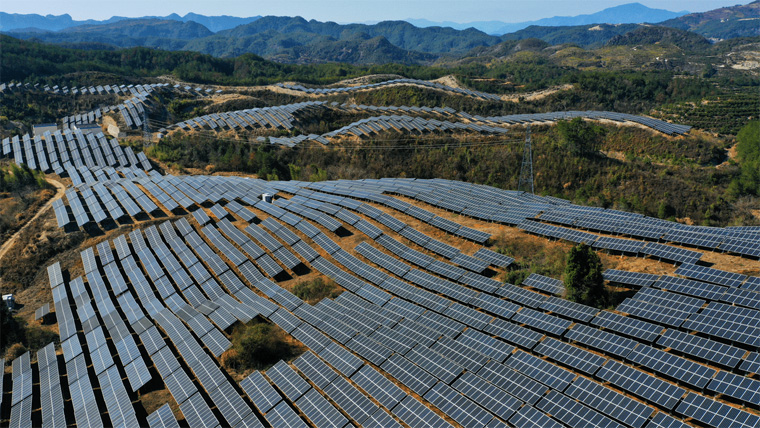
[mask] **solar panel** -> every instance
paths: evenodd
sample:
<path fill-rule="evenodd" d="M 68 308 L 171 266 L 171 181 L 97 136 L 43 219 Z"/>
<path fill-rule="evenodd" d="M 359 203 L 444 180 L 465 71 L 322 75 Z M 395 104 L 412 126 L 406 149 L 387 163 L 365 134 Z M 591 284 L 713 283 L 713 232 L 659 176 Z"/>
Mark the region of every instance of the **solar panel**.
<path fill-rule="evenodd" d="M 326 395 L 332 400 L 352 419 L 357 423 L 361 424 L 378 410 L 378 406 L 371 401 L 370 399 L 351 384 L 344 377 L 337 377 L 323 389 Z"/>
<path fill-rule="evenodd" d="M 699 388 L 703 388 L 715 374 L 716 370 L 701 365 L 654 348 L 644 345 L 639 345 L 626 357 L 633 362 L 644 366 L 668 376 Z"/>
<path fill-rule="evenodd" d="M 531 406 L 523 406 L 518 412 L 509 419 L 509 422 L 515 426 L 519 427 L 534 428 L 561 428 L 563 425 L 552 419 L 542 412 Z"/>
<path fill-rule="evenodd" d="M 334 342 L 329 345 L 319 352 L 319 356 L 322 358 L 344 375 L 349 377 L 363 365 L 360 359 L 336 343 Z"/>
<path fill-rule="evenodd" d="M 588 379 L 579 376 L 568 388 L 565 392 L 568 396 L 576 399 L 594 409 L 623 423 L 627 426 L 639 428 L 645 424 L 650 416 L 654 413 L 654 409 Z"/>
<path fill-rule="evenodd" d="M 229 382 L 222 382 L 218 387 L 209 394 L 212 400 L 226 421 L 231 426 L 236 426 L 254 412 L 251 409 L 240 396 L 236 390 L 232 386 Z M 263 427 L 260 422 L 254 426 Z"/>
<path fill-rule="evenodd" d="M 720 426 L 743 427 L 749 428 L 760 426 L 760 416 L 755 415 L 731 406 L 697 394 L 689 393 L 678 406 L 676 410 L 679 413 L 697 420 L 711 426 Z"/>
<path fill-rule="evenodd" d="M 606 417 L 596 411 L 581 404 L 558 392 L 553 390 L 536 405 L 537 408 L 551 415 L 569 426 L 579 426 L 608 427 L 612 428 L 621 427 L 623 426 Z"/>
<path fill-rule="evenodd" d="M 660 346 L 673 349 L 680 352 L 730 368 L 735 368 L 739 363 L 742 357 L 746 352 L 742 349 L 717 342 L 710 339 L 700 337 L 675 330 L 668 329 L 656 343 Z"/>
<path fill-rule="evenodd" d="M 752 352 L 746 356 L 742 362 L 739 369 L 749 373 L 760 373 L 760 352 Z"/>
<path fill-rule="evenodd" d="M 195 393 L 180 405 L 180 410 L 184 416 L 189 426 L 198 427 L 207 427 L 211 428 L 217 426 L 219 422 L 203 398 L 200 393 Z"/>
<path fill-rule="evenodd" d="M 424 398 L 454 420 L 464 426 L 484 426 L 494 417 L 471 400 L 442 382 L 438 382 L 432 389 L 425 394 Z"/>
<path fill-rule="evenodd" d="M 333 370 L 324 362 L 320 359 L 311 351 L 308 351 L 293 361 L 293 365 L 306 376 L 306 378 L 323 391 L 327 385 L 334 381 L 338 374 Z"/>
<path fill-rule="evenodd" d="M 317 426 L 324 427 L 333 427 L 340 428 L 349 423 L 347 419 L 315 389 L 311 389 L 294 403 L 306 416 L 309 420 Z"/>
<path fill-rule="evenodd" d="M 147 419 L 148 425 L 152 428 L 179 428 L 179 425 L 168 403 L 166 403 L 159 408 L 148 415 Z"/>
<path fill-rule="evenodd" d="M 280 361 L 266 371 L 266 374 L 279 389 L 284 393 L 286 397 L 292 401 L 295 401 L 303 395 L 311 387 L 304 379 L 297 375 L 295 371 L 283 361 Z"/>
<path fill-rule="evenodd" d="M 533 327 L 541 331 L 549 333 L 558 336 L 563 334 L 571 324 L 571 321 L 564 320 L 554 316 L 528 308 L 524 308 L 515 314 L 512 318 L 513 321 Z"/>
<path fill-rule="evenodd" d="M 288 428 L 308 428 L 308 426 L 293 410 L 286 401 L 282 401 L 267 413 L 266 418 L 272 426 Z"/>
<path fill-rule="evenodd" d="M 492 265 L 497 267 L 506 268 L 514 262 L 514 258 L 493 251 L 485 248 L 480 248 L 474 255 L 475 258 L 478 258 L 488 262 Z"/>
<path fill-rule="evenodd" d="M 240 386 L 245 392 L 260 412 L 267 413 L 283 399 L 263 376 L 260 372 L 255 371 L 240 382 Z"/>
<path fill-rule="evenodd" d="M 690 264 L 682 264 L 675 272 L 676 275 L 680 275 L 699 280 L 732 287 L 738 287 L 747 279 L 747 275 L 743 275 L 708 267 Z"/>
<path fill-rule="evenodd" d="M 393 351 L 376 341 L 360 333 L 353 337 L 353 338 L 345 344 L 352 351 L 363 358 L 364 358 L 376 365 L 382 364 L 390 355 Z"/>
<path fill-rule="evenodd" d="M 418 427 L 443 428 L 451 428 L 451 425 L 438 415 L 411 396 L 407 395 L 392 411 L 396 416 L 409 426 Z"/>
<path fill-rule="evenodd" d="M 197 392 L 197 389 L 183 369 L 177 369 L 168 376 L 164 378 L 164 382 L 175 400 L 180 405 L 186 401 L 191 396 Z"/>
<path fill-rule="evenodd" d="M 596 376 L 632 394 L 670 410 L 674 408 L 686 391 L 683 389 L 660 379 L 613 360 L 608 360 L 602 368 L 597 372 Z"/>
<path fill-rule="evenodd" d="M 718 371 L 716 377 L 709 382 L 707 390 L 716 392 L 716 393 L 735 398 L 743 403 L 749 403 L 756 406 L 760 404 L 760 381 L 723 371 Z"/>
<path fill-rule="evenodd" d="M 552 388 L 562 390 L 575 378 L 575 374 L 546 361 L 540 359 L 528 353 L 519 350 L 505 362 L 506 366 L 513 368 L 542 383 Z"/>
<path fill-rule="evenodd" d="M 464 371 L 463 367 L 455 363 L 444 356 L 420 344 L 418 344 L 404 355 L 408 360 L 422 368 L 437 378 L 442 380 L 448 384 L 458 377 Z"/>

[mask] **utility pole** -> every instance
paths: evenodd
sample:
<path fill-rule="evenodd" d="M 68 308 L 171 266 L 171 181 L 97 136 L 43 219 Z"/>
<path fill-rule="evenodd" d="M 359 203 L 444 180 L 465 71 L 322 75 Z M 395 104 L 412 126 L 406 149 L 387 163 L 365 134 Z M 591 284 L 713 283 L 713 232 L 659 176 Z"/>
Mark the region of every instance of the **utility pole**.
<path fill-rule="evenodd" d="M 532 159 L 531 136 L 530 130 L 530 126 L 528 123 L 526 130 L 526 137 L 523 156 L 521 169 L 518 186 L 518 190 L 530 191 L 531 194 L 534 194 L 533 166 Z"/>

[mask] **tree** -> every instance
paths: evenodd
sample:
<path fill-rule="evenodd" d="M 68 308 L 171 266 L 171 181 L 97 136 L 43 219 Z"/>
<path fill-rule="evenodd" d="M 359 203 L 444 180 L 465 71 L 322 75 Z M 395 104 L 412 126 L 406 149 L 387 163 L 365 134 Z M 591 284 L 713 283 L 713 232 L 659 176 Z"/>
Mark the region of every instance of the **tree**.
<path fill-rule="evenodd" d="M 292 356 L 296 350 L 287 342 L 284 330 L 270 324 L 252 321 L 247 324 L 239 327 L 233 332 L 231 353 L 225 357 L 227 366 L 233 368 L 239 366 L 248 369 L 261 369 L 282 359 L 286 359 Z"/>
<path fill-rule="evenodd" d="M 25 334 L 25 329 L 23 324 L 19 323 L 18 319 L 14 317 L 4 302 L 0 302 L 0 350 L 5 350 L 8 345 L 24 340 Z"/>
<path fill-rule="evenodd" d="M 578 116 L 570 121 L 566 121 L 562 120 L 557 122 L 557 131 L 568 149 L 576 156 L 588 156 L 598 151 L 601 145 L 602 139 L 606 133 L 605 129 L 589 122 L 585 121 Z"/>
<path fill-rule="evenodd" d="M 592 248 L 584 243 L 582 243 L 577 246 L 572 248 L 568 256 L 566 265 L 564 282 L 567 293 L 567 299 L 574 302 L 580 303 L 599 308 L 605 307 L 609 301 L 609 295 L 604 286 L 602 273 L 603 267 L 599 256 L 594 252 Z"/>

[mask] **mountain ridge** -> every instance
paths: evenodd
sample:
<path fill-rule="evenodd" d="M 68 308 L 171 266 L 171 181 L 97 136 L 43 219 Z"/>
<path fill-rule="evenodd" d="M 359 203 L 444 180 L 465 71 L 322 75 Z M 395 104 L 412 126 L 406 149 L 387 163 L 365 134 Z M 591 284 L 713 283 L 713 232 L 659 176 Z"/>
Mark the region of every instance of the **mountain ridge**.
<path fill-rule="evenodd" d="M 594 24 L 619 24 L 656 23 L 686 15 L 688 11 L 682 11 L 676 12 L 663 9 L 650 8 L 639 3 L 629 3 L 621 5 L 610 7 L 594 13 L 571 16 L 557 16 L 536 20 L 511 23 L 500 21 L 479 21 L 467 23 L 443 22 L 435 22 L 422 19 L 417 20 L 411 19 L 407 21 L 416 25 L 433 26 L 440 26 L 445 25 L 457 29 L 464 29 L 470 27 L 476 28 L 489 34 L 502 36 L 511 33 L 533 26 L 557 27 L 562 26 L 574 26 Z"/>

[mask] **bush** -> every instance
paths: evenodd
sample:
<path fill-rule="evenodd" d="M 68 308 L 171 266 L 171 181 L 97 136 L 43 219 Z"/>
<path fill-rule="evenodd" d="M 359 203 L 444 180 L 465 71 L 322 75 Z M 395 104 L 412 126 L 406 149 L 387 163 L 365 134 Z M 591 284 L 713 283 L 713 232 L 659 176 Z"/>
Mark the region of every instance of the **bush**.
<path fill-rule="evenodd" d="M 305 301 L 317 301 L 327 297 L 332 298 L 336 297 L 341 293 L 334 281 L 330 280 L 325 281 L 323 278 L 319 277 L 311 281 L 300 282 L 293 287 L 293 294 Z"/>
<path fill-rule="evenodd" d="M 233 331 L 232 340 L 232 347 L 222 358 L 224 366 L 233 369 L 252 369 L 261 370 L 283 359 L 287 359 L 296 355 L 296 349 L 287 342 L 285 332 L 280 328 L 269 324 L 252 321 L 244 326 L 240 326 Z"/>
<path fill-rule="evenodd" d="M 15 343 L 9 347 L 6 353 L 6 360 L 10 362 L 14 360 L 24 354 L 27 350 L 23 344 L 19 343 Z"/>
<path fill-rule="evenodd" d="M 59 342 L 59 336 L 54 332 L 36 325 L 29 325 L 26 329 L 26 335 L 25 342 L 31 351 L 35 351 L 42 348 L 52 342 Z"/>
<path fill-rule="evenodd" d="M 565 278 L 564 282 L 567 293 L 568 300 L 599 308 L 605 307 L 610 300 L 609 294 L 604 286 L 604 282 L 602 274 L 603 268 L 600 258 L 588 245 L 582 243 L 577 246 L 572 248 L 568 256 L 565 271 Z"/>

